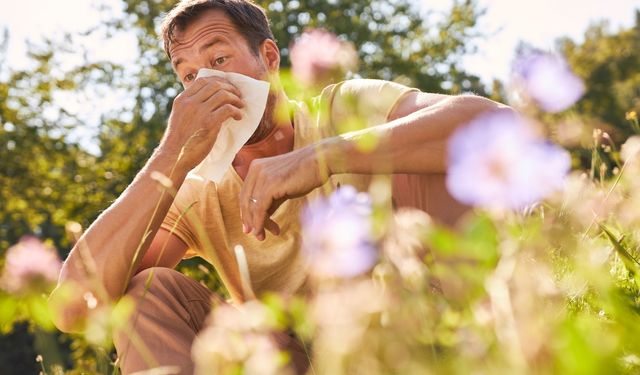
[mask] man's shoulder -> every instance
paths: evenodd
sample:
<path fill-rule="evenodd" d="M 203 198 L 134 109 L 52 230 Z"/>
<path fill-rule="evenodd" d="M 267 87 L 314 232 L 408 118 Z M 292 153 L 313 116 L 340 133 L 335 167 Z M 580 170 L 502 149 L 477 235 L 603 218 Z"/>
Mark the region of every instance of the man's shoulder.
<path fill-rule="evenodd" d="M 345 105 L 353 105 L 365 103 L 371 103 L 379 106 L 390 102 L 394 102 L 401 96 L 410 91 L 419 91 L 419 90 L 398 82 L 376 79 L 358 78 L 343 81 L 326 86 L 316 98 L 317 104 L 321 105 L 327 108 L 339 107 Z"/>
<path fill-rule="evenodd" d="M 321 105 L 331 107 L 334 103 L 337 96 L 340 99 L 352 98 L 364 94 L 364 96 L 375 95 L 391 91 L 412 91 L 417 89 L 409 87 L 397 82 L 378 79 L 360 78 L 354 78 L 327 85 L 321 90 L 319 94 L 311 98 L 311 103 L 316 107 Z M 304 107 L 306 103 L 303 101 L 290 99 L 289 101 L 295 111 Z"/>
<path fill-rule="evenodd" d="M 213 189 L 216 189 L 215 185 L 212 181 L 208 181 L 204 178 L 200 176 L 193 173 L 189 173 L 178 190 L 178 191 L 175 197 L 175 202 L 181 202 L 199 200 L 204 194 L 206 197 L 205 191 Z"/>
<path fill-rule="evenodd" d="M 344 95 L 353 94 L 361 92 L 378 92 L 389 88 L 399 90 L 410 89 L 409 87 L 401 83 L 386 80 L 365 78 L 356 78 L 342 81 L 326 86 L 321 92 L 320 97 L 326 97 L 338 94 Z"/>

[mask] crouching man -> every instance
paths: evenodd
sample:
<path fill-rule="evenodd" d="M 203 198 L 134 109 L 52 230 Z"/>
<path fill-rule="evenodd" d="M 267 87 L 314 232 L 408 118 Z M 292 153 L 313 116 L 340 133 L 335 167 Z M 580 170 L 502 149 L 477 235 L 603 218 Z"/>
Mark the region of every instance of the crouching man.
<path fill-rule="evenodd" d="M 138 301 L 128 330 L 113 337 L 122 371 L 126 374 L 158 366 L 176 366 L 182 375 L 194 373 L 190 347 L 214 301 L 226 303 L 202 285 L 172 269 L 185 257 L 200 256 L 213 264 L 236 305 L 248 300 L 234 251 L 236 244 L 244 247 L 251 282 L 250 289 L 257 296 L 269 291 L 289 296 L 305 292 L 307 275 L 300 251 L 299 209 L 312 197 L 347 183 L 365 191 L 371 175 L 383 172 L 392 175 L 392 194 L 395 207 L 410 206 L 420 208 L 442 222 L 453 224 L 465 208 L 450 197 L 444 186 L 448 135 L 482 112 L 503 107 L 499 104 L 477 96 L 451 96 L 426 93 L 392 82 L 366 79 L 346 81 L 326 87 L 314 103 L 323 108 L 318 117 L 301 102 L 290 101 L 278 83 L 280 56 L 264 10 L 248 0 L 188 0 L 180 2 L 166 17 L 162 26 L 165 50 L 184 89 L 175 99 L 165 134 L 150 159 L 122 195 L 88 228 L 71 252 L 61 272 L 59 286 L 50 298 L 55 299 L 67 282 L 80 289 L 56 322 L 62 331 L 80 330 L 89 310 L 85 298 L 91 292 L 98 304 L 117 300 L 126 294 Z M 240 150 L 219 183 L 187 174 L 203 161 L 215 143 L 222 123 L 230 119 L 242 120 L 248 106 L 239 89 L 222 77 L 195 78 L 201 67 L 235 73 L 272 83 L 267 105 L 256 131 Z M 299 374 L 308 367 L 307 357 L 295 337 L 280 337 L 280 345 L 291 353 L 292 365 Z M 340 123 L 356 117 L 362 120 L 362 129 L 339 135 Z M 358 144 L 363 137 L 377 137 L 377 148 L 364 153 Z M 158 188 L 158 175 L 169 178 L 163 182 L 179 192 L 174 196 Z M 276 108 L 288 108 L 288 116 L 280 116 Z"/>

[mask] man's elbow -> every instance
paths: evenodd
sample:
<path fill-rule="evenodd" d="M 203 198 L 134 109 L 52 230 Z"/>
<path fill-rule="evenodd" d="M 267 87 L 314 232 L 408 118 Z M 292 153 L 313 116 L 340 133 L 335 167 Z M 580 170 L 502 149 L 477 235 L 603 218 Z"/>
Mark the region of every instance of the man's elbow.
<path fill-rule="evenodd" d="M 60 331 L 67 333 L 78 333 L 82 331 L 89 311 L 88 302 L 85 297 L 85 293 L 79 292 L 79 288 L 75 288 L 69 283 L 61 283 L 53 290 L 49 296 L 48 302 L 53 322 Z"/>

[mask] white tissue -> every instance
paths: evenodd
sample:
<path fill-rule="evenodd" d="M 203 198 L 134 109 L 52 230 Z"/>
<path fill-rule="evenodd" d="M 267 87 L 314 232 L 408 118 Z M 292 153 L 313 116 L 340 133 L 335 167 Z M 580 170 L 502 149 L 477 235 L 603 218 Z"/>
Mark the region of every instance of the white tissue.
<path fill-rule="evenodd" d="M 242 109 L 243 115 L 242 120 L 229 119 L 223 123 L 218 134 L 217 139 L 210 152 L 200 164 L 189 173 L 214 181 L 218 184 L 231 165 L 233 160 L 238 152 L 256 130 L 265 111 L 270 86 L 269 82 L 257 80 L 241 74 L 202 68 L 198 71 L 197 77 L 219 76 L 225 78 L 240 90 L 245 105 Z"/>

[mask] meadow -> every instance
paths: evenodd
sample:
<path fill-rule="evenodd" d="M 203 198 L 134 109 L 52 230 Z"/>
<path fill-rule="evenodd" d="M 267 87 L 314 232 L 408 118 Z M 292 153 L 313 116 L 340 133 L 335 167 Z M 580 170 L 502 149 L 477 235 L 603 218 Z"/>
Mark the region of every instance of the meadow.
<path fill-rule="evenodd" d="M 388 28 L 384 18 L 416 17 L 401 0 L 394 9 L 326 2 L 319 6 L 303 1 L 294 9 L 277 8 L 271 1 L 274 29 L 285 34 L 293 22 L 299 38 L 277 36 L 289 46 L 281 78 L 289 97 L 304 100 L 326 83 L 360 77 L 391 79 L 422 89 L 464 95 L 479 94 L 507 104 L 516 111 L 485 113 L 456 131 L 449 141 L 447 188 L 455 198 L 471 207 L 456 229 L 442 225 L 422 211 L 410 209 L 393 210 L 389 204 L 391 182 L 388 176 L 377 176 L 367 193 L 344 186 L 328 197 L 308 203 L 301 218 L 303 249 L 310 263 L 311 295 L 286 300 L 276 295 L 266 295 L 240 306 L 216 308 L 192 348 L 198 374 L 284 374 L 288 359 L 271 340 L 272 334 L 291 329 L 302 339 L 312 364 L 309 374 L 597 374 L 640 373 L 640 247 L 640 10 L 635 27 L 614 32 L 599 24 L 586 31 L 584 41 L 559 40 L 557 51 L 542 51 L 526 45 L 515 56 L 512 80 L 485 88 L 476 77 L 455 70 L 455 57 L 464 53 L 480 15 L 473 2 L 457 2 L 443 23 L 452 22 L 459 31 L 436 24 L 445 35 L 427 38 L 427 28 L 410 23 L 406 34 Z M 61 334 L 52 323 L 61 306 L 47 301 L 64 258 L 90 222 L 123 190 L 156 145 L 179 87 L 171 79 L 170 66 L 160 51 L 155 32 L 160 13 L 171 2 L 124 1 L 128 17 L 102 26 L 108 30 L 137 29 L 142 67 L 134 72 L 106 61 L 85 63 L 63 70 L 56 59 L 67 52 L 53 39 L 32 49 L 33 69 L 15 70 L 0 61 L 0 245 L 0 327 L 2 331 L 0 365 L 8 373 L 78 374 L 119 374 L 110 334 L 124 326 L 132 309 L 130 300 L 98 304 L 95 295 L 83 296 L 92 313 L 82 334 Z M 100 153 L 89 152 L 73 138 L 84 120 L 64 107 L 66 95 L 93 95 L 109 89 L 131 90 L 133 98 L 126 106 L 101 116 L 97 141 Z M 188 260 L 177 268 L 221 293 L 226 293 L 214 269 L 203 261 Z M 345 13 L 363 11 L 357 26 L 331 22 L 333 12 Z M 449 64 L 449 69 L 430 72 L 420 69 L 428 54 L 430 63 Z M 353 31 L 369 27 L 368 15 L 380 25 L 367 35 Z M 300 24 L 300 18 L 286 15 L 310 13 L 311 24 Z M 425 43 L 407 53 L 405 47 L 418 38 Z M 363 47 L 362 38 L 379 41 L 377 48 Z M 159 175 L 158 187 L 173 193 Z"/>

